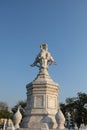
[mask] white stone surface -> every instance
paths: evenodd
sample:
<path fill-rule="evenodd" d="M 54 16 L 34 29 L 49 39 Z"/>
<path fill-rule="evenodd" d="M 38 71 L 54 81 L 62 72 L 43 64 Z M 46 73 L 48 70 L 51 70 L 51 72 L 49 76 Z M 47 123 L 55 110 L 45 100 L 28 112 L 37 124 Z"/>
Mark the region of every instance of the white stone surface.
<path fill-rule="evenodd" d="M 57 122 L 55 116 L 58 110 L 58 97 L 59 85 L 54 82 L 49 75 L 47 71 L 47 70 L 43 71 L 40 71 L 40 72 L 36 78 L 35 79 L 35 80 L 30 83 L 26 86 L 27 88 L 27 105 L 25 113 L 25 118 L 24 118 L 22 123 L 23 127 L 29 127 L 30 123 L 32 122 L 37 123 L 35 122 L 47 123 L 50 129 L 55 128 L 57 128 Z"/>
<path fill-rule="evenodd" d="M 57 117 L 58 129 L 64 130 L 62 129 L 65 129 L 65 125 L 64 127 L 65 122 L 65 118 L 61 110 L 59 109 L 57 113 L 57 116 L 56 119 Z"/>
<path fill-rule="evenodd" d="M 20 112 L 20 106 L 19 106 L 16 113 L 14 115 L 14 125 L 15 129 L 16 129 L 20 128 L 19 124 L 20 124 L 22 118 L 22 114 Z"/>
<path fill-rule="evenodd" d="M 39 124 L 46 123 L 48 125 L 49 129 L 56 129 L 58 126 L 57 121 L 55 117 L 58 110 L 58 99 L 59 85 L 52 80 L 48 73 L 48 68 L 51 63 L 54 63 L 54 61 L 49 52 L 48 51 L 47 45 L 43 44 L 42 46 L 41 44 L 41 51 L 36 58 L 32 66 L 36 66 L 39 67 L 39 73 L 35 79 L 30 83 L 26 85 L 27 91 L 27 104 L 25 112 L 25 118 L 24 118 L 22 123 L 22 127 L 27 128 L 28 128 L 32 129 L 34 124 Z M 30 124 L 34 123 L 33 124 L 33 125 Z"/>
<path fill-rule="evenodd" d="M 40 52 L 35 59 L 34 63 L 31 65 L 32 67 L 35 66 L 39 67 L 39 69 L 43 69 L 41 68 L 45 69 L 48 69 L 49 65 L 54 64 L 55 64 L 55 62 L 53 58 L 50 53 L 49 51 L 48 53 L 48 45 L 46 44 L 41 44 L 40 47 Z"/>

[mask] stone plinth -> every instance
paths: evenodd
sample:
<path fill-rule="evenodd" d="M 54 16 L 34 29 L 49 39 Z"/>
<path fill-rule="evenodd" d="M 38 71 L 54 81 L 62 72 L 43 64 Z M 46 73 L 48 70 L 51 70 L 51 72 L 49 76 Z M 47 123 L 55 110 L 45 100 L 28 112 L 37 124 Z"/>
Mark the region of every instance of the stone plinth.
<path fill-rule="evenodd" d="M 25 118 L 24 118 L 22 123 L 22 127 L 31 129 L 32 127 L 33 129 L 34 124 L 38 127 L 37 125 L 41 123 L 46 123 L 48 125 L 49 129 L 54 129 L 54 128 L 56 129 L 58 125 L 55 117 L 57 112 L 58 112 L 58 95 L 59 85 L 54 82 L 50 77 L 47 71 L 47 70 L 44 69 L 39 71 L 41 72 L 39 73 L 35 80 L 28 84 L 27 83 L 26 89 L 27 87 L 27 104 L 25 114 Z"/>

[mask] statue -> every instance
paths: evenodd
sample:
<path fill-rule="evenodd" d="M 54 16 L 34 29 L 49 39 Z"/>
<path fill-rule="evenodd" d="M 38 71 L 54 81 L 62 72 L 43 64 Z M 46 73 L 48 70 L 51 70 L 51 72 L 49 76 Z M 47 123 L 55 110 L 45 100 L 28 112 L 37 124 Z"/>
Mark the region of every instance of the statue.
<path fill-rule="evenodd" d="M 20 111 L 21 106 L 19 104 L 17 111 L 14 115 L 14 125 L 15 129 L 17 129 L 21 127 L 19 126 L 22 119 L 22 115 Z"/>
<path fill-rule="evenodd" d="M 48 51 L 48 45 L 46 44 L 41 44 L 40 47 L 41 52 L 40 50 L 40 52 L 35 59 L 34 63 L 31 65 L 32 67 L 35 66 L 39 67 L 39 69 L 48 69 L 48 67 L 52 64 L 56 64 L 56 63 L 51 55 Z"/>
<path fill-rule="evenodd" d="M 65 123 L 65 118 L 60 108 L 59 107 L 57 114 L 56 113 L 56 118 L 58 125 L 58 129 L 62 129 L 61 130 L 65 129 L 65 125 L 64 127 Z"/>

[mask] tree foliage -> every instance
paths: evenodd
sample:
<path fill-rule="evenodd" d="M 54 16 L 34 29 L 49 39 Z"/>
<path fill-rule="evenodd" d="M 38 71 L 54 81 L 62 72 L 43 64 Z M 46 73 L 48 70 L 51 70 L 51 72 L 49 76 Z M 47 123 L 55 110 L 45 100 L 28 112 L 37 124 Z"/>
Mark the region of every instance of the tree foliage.
<path fill-rule="evenodd" d="M 7 103 L 3 102 L 0 102 L 0 110 L 7 110 L 8 108 L 8 107 Z"/>
<path fill-rule="evenodd" d="M 77 97 L 69 98 L 67 98 L 65 104 L 64 103 L 60 103 L 60 107 L 66 117 L 66 112 L 70 112 L 71 116 L 72 116 L 72 120 L 78 124 L 78 126 L 82 123 L 87 124 L 87 110 L 84 106 L 87 102 L 87 94 L 85 93 L 78 92 L 77 95 Z"/>
<path fill-rule="evenodd" d="M 12 119 L 13 115 L 13 113 L 8 111 L 9 110 L 0 110 L 0 118 L 5 118 L 10 119 L 8 118 Z"/>
<path fill-rule="evenodd" d="M 3 102 L 0 102 L 0 118 L 12 118 L 13 113 L 9 111 L 9 107 L 8 107 L 7 103 Z"/>

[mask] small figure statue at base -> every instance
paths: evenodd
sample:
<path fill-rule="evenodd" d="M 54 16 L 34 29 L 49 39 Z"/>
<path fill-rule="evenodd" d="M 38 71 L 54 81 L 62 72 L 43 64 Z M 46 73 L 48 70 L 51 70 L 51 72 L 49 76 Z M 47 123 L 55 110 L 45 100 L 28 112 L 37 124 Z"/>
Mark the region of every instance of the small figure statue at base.
<path fill-rule="evenodd" d="M 56 119 L 58 123 L 58 129 L 63 130 L 65 129 L 65 125 L 64 127 L 65 123 L 65 118 L 61 110 L 60 111 L 60 107 L 57 113 L 56 118 Z"/>
<path fill-rule="evenodd" d="M 19 125 L 22 119 L 22 113 L 21 115 L 20 110 L 21 106 L 18 106 L 18 109 L 14 116 L 14 126 L 16 129 L 21 127 L 19 126 L 21 125 Z"/>

